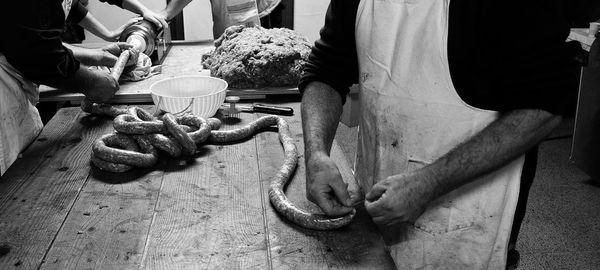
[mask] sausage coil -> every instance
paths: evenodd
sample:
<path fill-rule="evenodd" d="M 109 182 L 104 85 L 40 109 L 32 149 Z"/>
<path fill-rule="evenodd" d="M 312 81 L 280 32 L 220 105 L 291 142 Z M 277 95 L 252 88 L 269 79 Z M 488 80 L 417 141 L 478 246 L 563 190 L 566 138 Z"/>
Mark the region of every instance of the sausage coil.
<path fill-rule="evenodd" d="M 104 135 L 93 144 L 91 162 L 102 170 L 121 173 L 130 170 L 134 167 L 150 167 L 156 164 L 158 156 L 157 149 L 165 152 L 174 157 L 195 154 L 198 145 L 205 142 L 218 143 L 229 143 L 249 138 L 261 130 L 276 125 L 278 129 L 279 138 L 284 150 L 284 160 L 276 175 L 272 179 L 268 190 L 269 200 L 278 213 L 299 226 L 309 229 L 318 230 L 332 230 L 348 225 L 352 220 L 356 212 L 354 211 L 344 216 L 333 218 L 325 215 L 306 212 L 290 202 L 285 193 L 285 187 L 293 177 L 299 158 L 298 152 L 287 123 L 284 119 L 274 115 L 264 116 L 244 126 L 237 129 L 222 131 L 217 130 L 221 124 L 220 120 L 213 118 L 205 119 L 191 115 L 186 115 L 179 117 L 166 113 L 158 119 L 141 108 L 120 109 L 107 105 L 84 102 L 81 108 L 87 112 L 107 115 L 115 117 L 113 125 L 117 133 Z"/>

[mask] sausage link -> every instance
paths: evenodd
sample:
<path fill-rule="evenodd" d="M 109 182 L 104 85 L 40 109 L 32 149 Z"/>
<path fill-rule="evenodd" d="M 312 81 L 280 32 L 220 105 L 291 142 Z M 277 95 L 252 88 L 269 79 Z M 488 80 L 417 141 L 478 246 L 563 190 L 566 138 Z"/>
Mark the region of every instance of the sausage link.
<path fill-rule="evenodd" d="M 186 115 L 177 118 L 177 123 L 187 127 L 198 128 L 194 131 L 187 131 L 188 134 L 196 144 L 202 143 L 210 136 L 211 128 L 210 124 L 204 119 L 198 116 L 192 115 Z"/>
<path fill-rule="evenodd" d="M 148 154 L 149 155 L 148 160 L 141 163 L 140 167 L 150 167 L 155 165 L 158 159 L 158 154 L 156 149 L 151 143 L 151 141 L 144 136 L 136 135 L 132 137 L 135 139 L 139 146 L 141 151 L 144 155 L 146 158 Z"/>
<path fill-rule="evenodd" d="M 145 110 L 139 107 L 134 107 L 136 106 L 129 108 L 128 113 L 135 117 L 137 121 L 154 121 L 158 119 Z"/>
<path fill-rule="evenodd" d="M 220 120 L 216 118 L 208 118 L 207 121 L 210 126 L 212 130 L 216 130 L 220 129 L 220 128 L 222 124 L 221 120 Z"/>
<path fill-rule="evenodd" d="M 237 129 L 229 130 L 224 131 L 212 130 L 208 141 L 215 143 L 222 143 L 238 141 L 245 139 L 252 136 L 255 133 L 260 130 L 271 126 L 277 124 L 279 117 L 274 115 L 268 115 L 260 118 L 254 121 L 243 127 Z"/>
<path fill-rule="evenodd" d="M 172 114 L 166 113 L 162 118 L 164 124 L 169 132 L 177 141 L 177 142 L 181 144 L 183 155 L 191 155 L 195 153 L 197 149 L 197 147 L 195 143 L 191 137 L 177 124 L 176 119 Z"/>
<path fill-rule="evenodd" d="M 297 165 L 298 159 L 298 155 L 294 140 L 290 134 L 288 124 L 280 117 L 277 122 L 279 133 L 279 139 L 284 149 L 285 157 L 284 162 L 275 176 L 271 181 L 270 187 L 268 192 L 271 203 L 278 212 L 294 223 L 308 229 L 319 230 L 330 230 L 339 228 L 348 225 L 352 220 L 355 214 L 355 209 L 349 214 L 341 217 L 333 218 L 325 215 L 308 213 L 294 205 L 285 195 L 284 188 L 292 177 Z"/>
<path fill-rule="evenodd" d="M 92 150 L 96 157 L 113 163 L 124 164 L 139 167 L 148 167 L 154 165 L 156 162 L 157 158 L 155 154 L 151 152 L 143 153 L 139 152 L 140 149 L 135 140 L 123 134 L 108 134 L 104 135 L 93 144 Z M 113 147 L 120 147 L 121 149 Z"/>
<path fill-rule="evenodd" d="M 162 134 L 149 134 L 145 135 L 138 135 L 141 136 L 146 136 L 153 146 L 165 152 L 174 158 L 180 157 L 182 153 L 182 149 L 180 145 L 172 138 L 170 138 Z"/>
<path fill-rule="evenodd" d="M 113 121 L 113 126 L 116 131 L 126 134 L 142 134 L 159 133 L 163 133 L 167 130 L 164 125 L 162 121 L 157 120 L 151 121 L 138 121 L 139 117 L 128 114 L 117 115 Z"/>
<path fill-rule="evenodd" d="M 82 111 L 93 114 L 104 115 L 115 117 L 122 114 L 126 114 L 128 113 L 128 109 L 113 106 L 109 104 L 100 104 L 91 102 L 88 98 L 84 98 L 81 104 L 81 107 Z"/>
<path fill-rule="evenodd" d="M 288 124 L 284 119 L 273 115 L 264 116 L 245 126 L 237 129 L 226 131 L 211 131 L 211 135 L 209 139 L 212 142 L 225 143 L 233 141 L 239 141 L 251 136 L 259 130 L 277 124 L 279 135 L 279 139 L 284 149 L 285 156 L 284 161 L 278 172 L 272 180 L 268 192 L 270 201 L 276 211 L 294 223 L 304 228 L 316 230 L 330 230 L 339 228 L 348 225 L 352 220 L 356 212 L 354 211 L 345 216 L 334 218 L 325 215 L 308 213 L 293 204 L 285 195 L 284 188 L 290 180 L 296 168 L 298 160 L 298 153 L 294 141 L 290 133 Z"/>
<path fill-rule="evenodd" d="M 97 167 L 101 170 L 106 171 L 117 173 L 123 173 L 128 171 L 132 169 L 133 167 L 129 165 L 121 164 L 114 163 L 103 160 L 97 157 L 96 157 L 94 153 L 92 153 L 91 158 L 91 162 Z"/>

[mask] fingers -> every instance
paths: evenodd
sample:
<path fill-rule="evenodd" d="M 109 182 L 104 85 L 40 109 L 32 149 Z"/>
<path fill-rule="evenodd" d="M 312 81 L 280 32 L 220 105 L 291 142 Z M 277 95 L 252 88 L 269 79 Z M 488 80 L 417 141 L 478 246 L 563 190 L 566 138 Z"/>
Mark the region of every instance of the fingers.
<path fill-rule="evenodd" d="M 120 51 L 122 51 L 128 49 L 133 48 L 133 45 L 130 44 L 125 42 L 116 42 L 115 44 L 119 47 Z"/>
<path fill-rule="evenodd" d="M 338 201 L 345 206 L 351 206 L 352 202 L 347 188 L 348 185 L 343 182 L 344 181 L 334 181 L 331 183 L 331 187 Z"/>
<path fill-rule="evenodd" d="M 376 183 L 372 188 L 366 195 L 366 200 L 370 202 L 374 202 L 378 200 L 384 193 L 387 189 L 387 188 L 388 187 L 381 183 Z"/>
<path fill-rule="evenodd" d="M 131 48 L 133 49 L 129 49 L 130 54 L 127 64 L 126 62 L 126 66 L 138 65 L 137 64 L 140 52 L 138 50 Z"/>
<path fill-rule="evenodd" d="M 157 17 L 158 19 L 163 28 L 164 29 L 168 29 L 169 27 L 169 26 L 166 20 L 165 19 L 165 18 L 158 16 Z"/>
<path fill-rule="evenodd" d="M 342 216 L 347 214 L 351 212 L 354 208 L 341 205 L 337 200 L 337 199 L 326 193 L 322 193 L 314 197 L 315 202 L 321 209 L 325 214 L 332 216 Z"/>
<path fill-rule="evenodd" d="M 105 52 L 102 56 L 102 59 L 99 64 L 102 66 L 113 67 L 116 63 L 118 59 L 118 57 L 110 53 Z"/>
<path fill-rule="evenodd" d="M 165 20 L 164 19 L 157 16 L 153 13 L 149 14 L 144 14 L 144 19 L 145 19 L 156 25 L 156 27 L 159 29 L 166 28 L 169 26 L 164 26 L 167 25 Z M 164 24 L 163 23 L 164 21 Z"/>
<path fill-rule="evenodd" d="M 131 19 L 124 25 L 128 26 L 132 25 L 144 19 L 142 18 L 144 17 L 136 17 Z"/>
<path fill-rule="evenodd" d="M 387 202 L 384 200 L 380 199 L 380 200 L 373 201 L 365 200 L 365 207 L 368 213 L 373 217 L 381 216 L 387 214 L 387 210 L 384 206 Z"/>

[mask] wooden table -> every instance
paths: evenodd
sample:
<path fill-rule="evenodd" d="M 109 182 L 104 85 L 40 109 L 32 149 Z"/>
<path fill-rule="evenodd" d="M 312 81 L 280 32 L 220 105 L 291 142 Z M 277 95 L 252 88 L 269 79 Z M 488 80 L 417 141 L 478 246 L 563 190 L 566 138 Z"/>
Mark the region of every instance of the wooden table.
<path fill-rule="evenodd" d="M 154 83 L 163 79 L 185 75 L 210 75 L 210 71 L 202 68 L 202 55 L 210 51 L 214 48 L 212 41 L 174 41 L 167 55 L 163 61 L 161 73 L 147 79 L 136 82 L 120 82 L 120 89 L 108 103 L 123 103 L 127 104 L 136 103 L 152 103 L 150 91 L 150 86 Z M 243 99 L 262 99 L 269 95 L 299 95 L 297 87 L 293 86 L 291 87 L 272 87 L 257 89 L 229 89 L 227 94 L 239 96 Z M 83 95 L 42 85 L 40 88 L 40 102 L 62 102 L 67 101 L 77 103 L 83 99 Z"/>
<path fill-rule="evenodd" d="M 266 131 L 240 143 L 224 145 L 204 145 L 197 156 L 175 160 L 162 155 L 157 165 L 150 169 L 136 169 L 124 174 L 105 173 L 90 165 L 91 144 L 101 135 L 113 132 L 112 121 L 108 118 L 91 116 L 74 107 L 61 109 L 46 126 L 38 138 L 0 180 L 0 268 L 47 269 L 251 269 L 390 269 L 392 264 L 373 225 L 363 209 L 359 210 L 352 224 L 340 230 L 326 232 L 306 230 L 288 222 L 276 213 L 268 201 L 267 191 L 270 179 L 282 163 L 283 152 L 275 131 Z M 303 207 L 317 211 L 305 198 L 305 169 L 303 157 L 287 192 L 289 199 Z M 297 114 L 287 118 L 299 149 L 303 153 L 302 133 L 298 102 L 270 103 L 294 107 Z M 338 144 L 334 142 L 332 153 L 346 181 L 352 183 L 352 175 Z M 261 115 L 241 113 L 241 122 L 225 124 L 221 129 L 231 129 L 248 123 Z"/>

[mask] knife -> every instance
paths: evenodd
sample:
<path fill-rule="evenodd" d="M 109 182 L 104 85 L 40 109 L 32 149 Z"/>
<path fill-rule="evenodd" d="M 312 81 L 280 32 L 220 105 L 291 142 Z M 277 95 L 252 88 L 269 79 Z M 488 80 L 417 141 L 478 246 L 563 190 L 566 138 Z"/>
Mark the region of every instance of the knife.
<path fill-rule="evenodd" d="M 243 112 L 255 112 L 271 114 L 283 115 L 288 116 L 292 116 L 294 113 L 293 109 L 289 107 L 278 106 L 265 104 L 255 103 L 256 104 L 248 105 L 242 105 L 236 104 L 235 107 L 239 109 Z"/>

